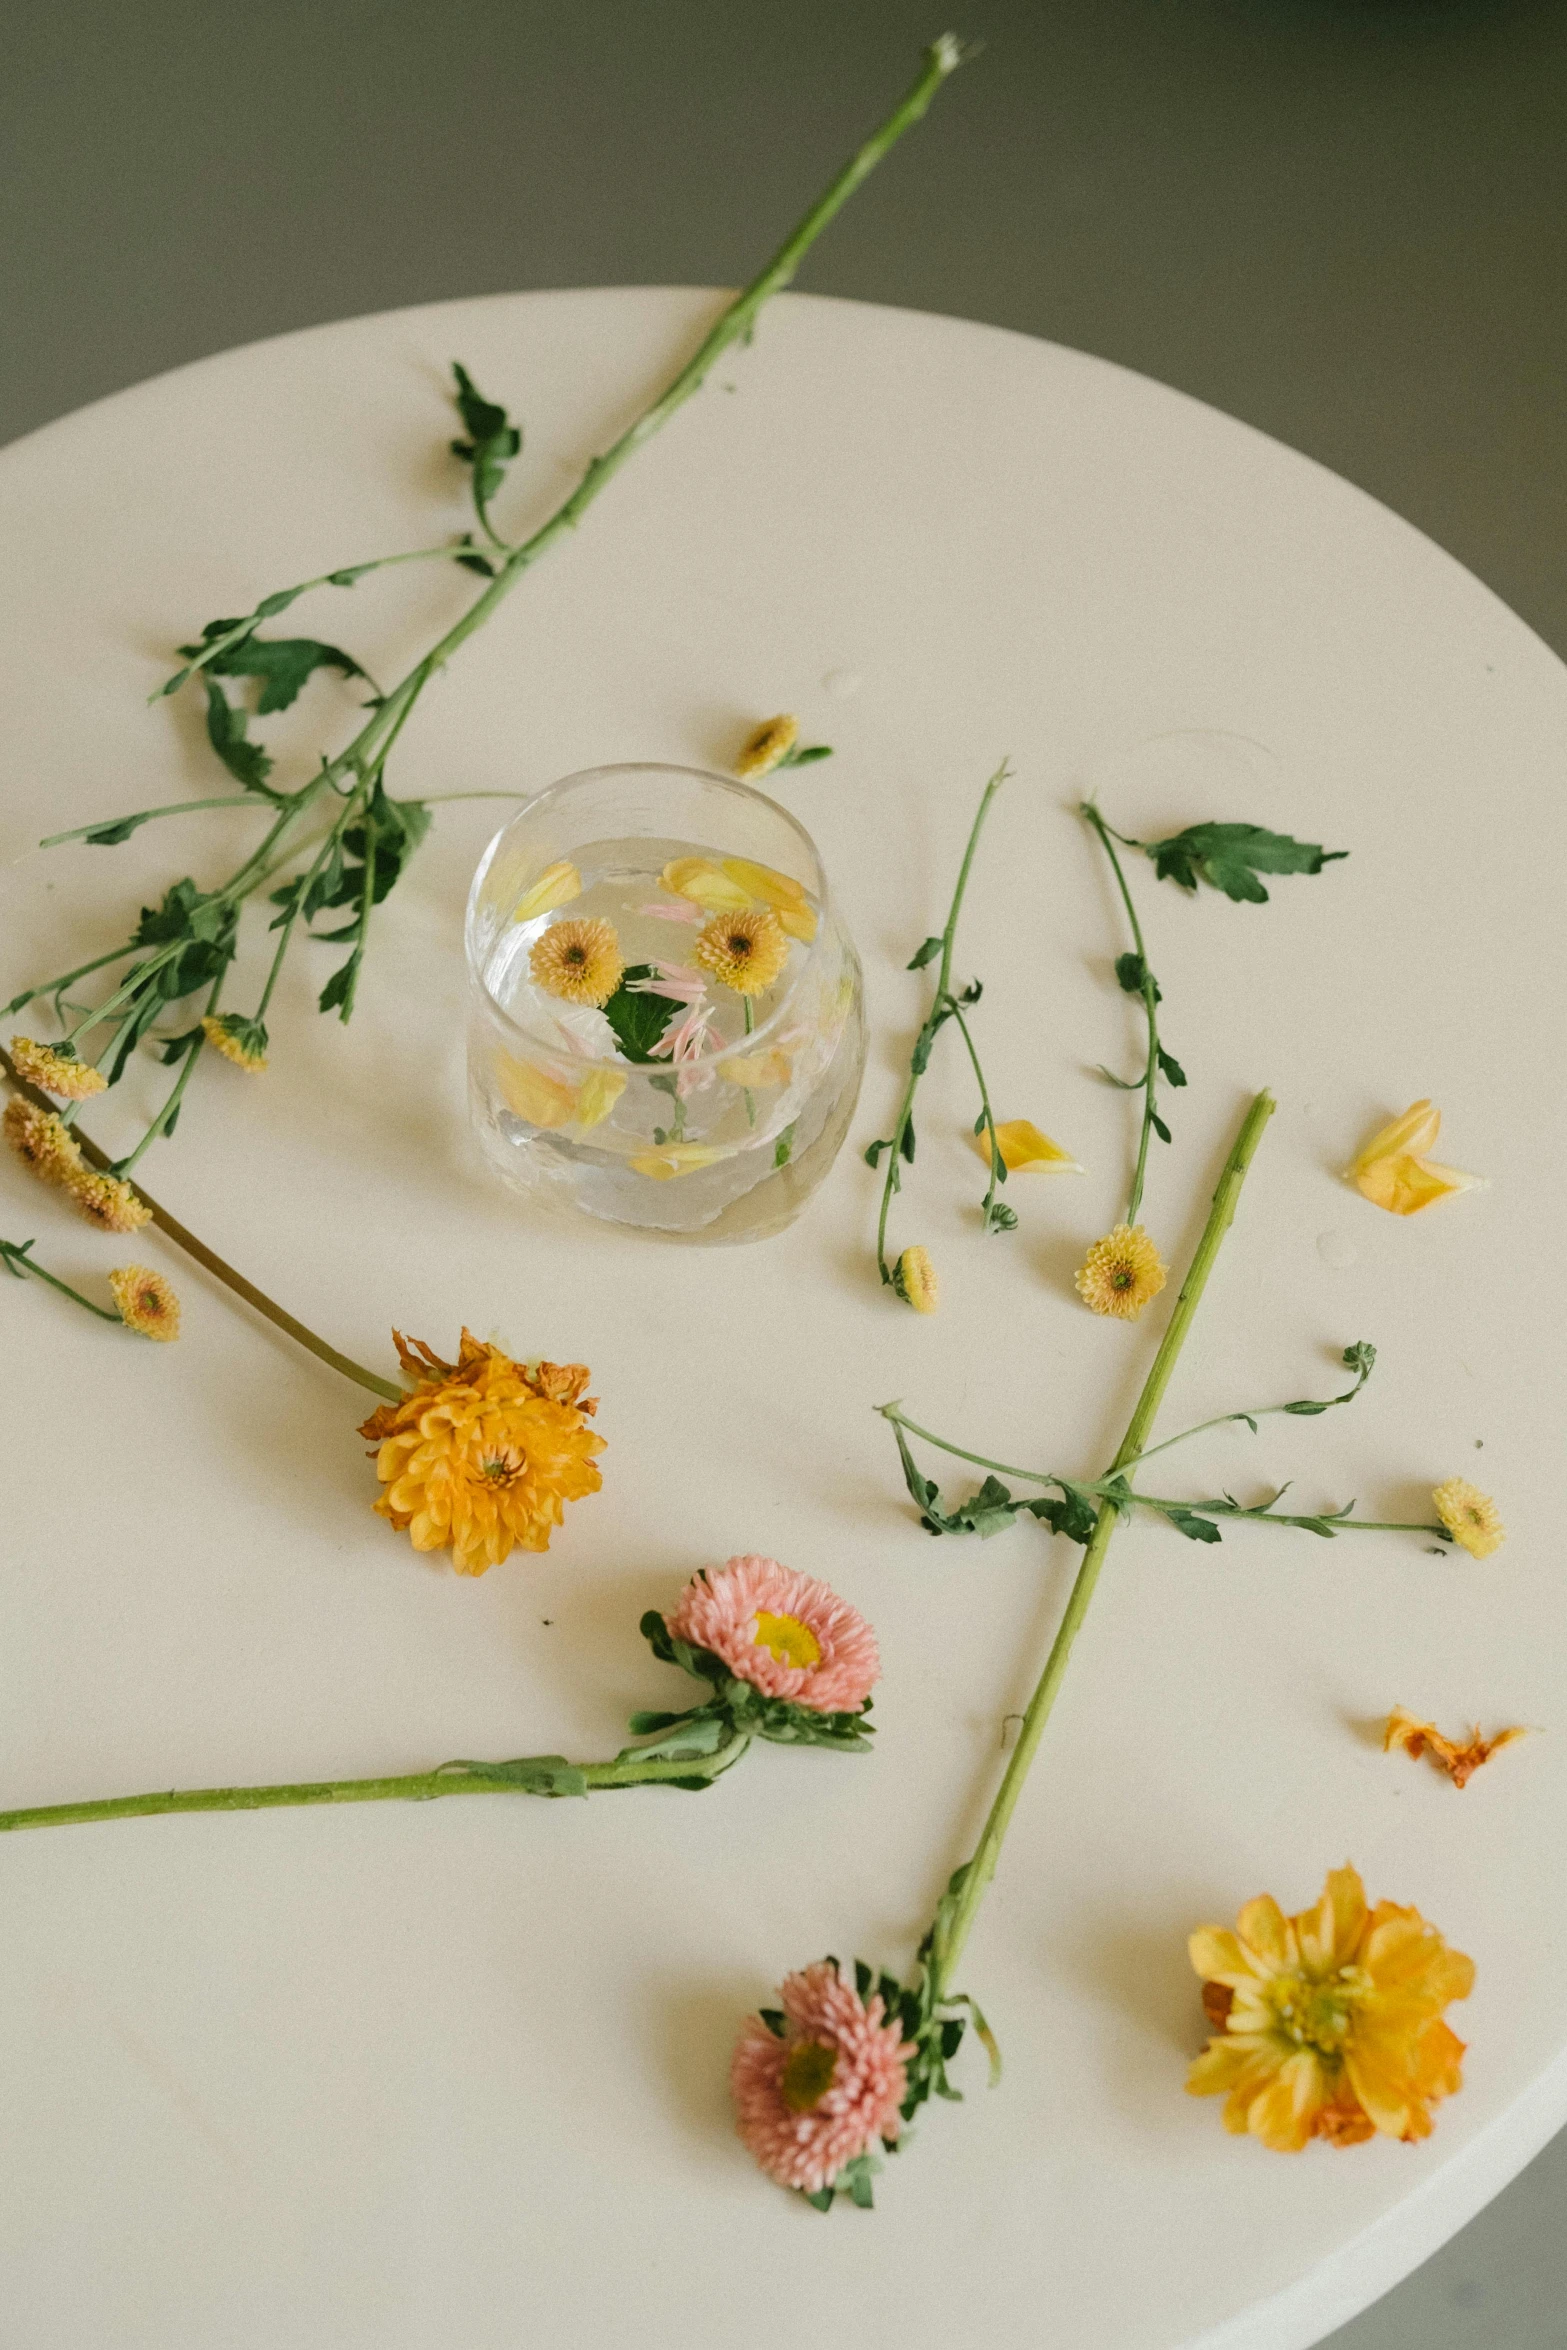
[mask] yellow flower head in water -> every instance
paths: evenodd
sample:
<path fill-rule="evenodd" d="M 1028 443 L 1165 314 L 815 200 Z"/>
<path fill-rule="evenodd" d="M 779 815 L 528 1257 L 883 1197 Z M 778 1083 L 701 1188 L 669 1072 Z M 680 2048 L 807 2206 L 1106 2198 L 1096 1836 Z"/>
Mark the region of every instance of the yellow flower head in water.
<path fill-rule="evenodd" d="M 1168 1272 L 1155 1245 L 1142 1226 L 1121 1224 L 1092 1246 L 1074 1280 L 1080 1296 L 1094 1313 L 1131 1320 L 1165 1287 Z"/>
<path fill-rule="evenodd" d="M 743 780 L 751 780 L 766 774 L 779 765 L 796 744 L 800 727 L 796 717 L 785 714 L 774 717 L 758 726 L 748 738 L 735 762 L 734 773 Z"/>
<path fill-rule="evenodd" d="M 996 1125 L 996 1143 L 1008 1174 L 1020 1172 L 1083 1172 L 1081 1164 L 1028 1120 L 1019 1119 Z M 983 1126 L 969 1137 L 973 1148 L 988 1166 L 991 1154 L 989 1133 Z"/>
<path fill-rule="evenodd" d="M 18 1074 L 24 1081 L 66 1100 L 82 1100 L 105 1090 L 107 1081 L 98 1069 L 79 1060 L 70 1046 L 50 1047 L 18 1035 L 10 1039 L 10 1054 Z"/>
<path fill-rule="evenodd" d="M 206 1015 L 200 1024 L 208 1043 L 225 1058 L 248 1073 L 261 1073 L 267 1068 L 267 1032 L 262 1022 L 236 1014 Z"/>
<path fill-rule="evenodd" d="M 1454 1540 L 1473 1557 L 1483 1560 L 1501 1547 L 1505 1538 L 1505 1530 L 1494 1502 L 1466 1480 L 1454 1476 L 1433 1490 L 1432 1501 L 1442 1522 Z"/>
<path fill-rule="evenodd" d="M 624 967 L 614 926 L 603 918 L 571 919 L 551 925 L 532 946 L 528 962 L 532 979 L 544 992 L 567 1002 L 603 1007 L 619 985 Z"/>
<path fill-rule="evenodd" d="M 746 911 L 760 906 L 773 909 L 786 933 L 808 945 L 816 938 L 817 915 L 801 885 L 788 876 L 747 859 L 690 857 L 671 861 L 660 874 L 660 887 L 712 913 Z"/>
<path fill-rule="evenodd" d="M 179 1336 L 181 1311 L 177 1295 L 161 1272 L 138 1265 L 128 1265 L 109 1272 L 108 1282 L 123 1324 L 145 1337 L 162 1342 L 171 1342 Z"/>
<path fill-rule="evenodd" d="M 559 861 L 546 868 L 522 895 L 513 912 L 513 922 L 520 925 L 538 918 L 575 899 L 581 892 L 581 880 L 579 870 L 570 861 Z"/>
<path fill-rule="evenodd" d="M 1461 2087 L 1462 2044 L 1441 2018 L 1448 2003 L 1470 1994 L 1475 1967 L 1414 1910 L 1383 1901 L 1369 1910 L 1358 1872 L 1348 1866 L 1330 1873 L 1318 1906 L 1288 1919 L 1269 1895 L 1244 1906 L 1234 1931 L 1205 1926 L 1190 1938 L 1191 1964 L 1203 1981 L 1203 2008 L 1218 2031 L 1191 2069 L 1186 2086 L 1191 2095 L 1225 2094 L 1224 2126 L 1282 2152 L 1299 2151 L 1315 2136 L 1344 2147 L 1378 2134 L 1409 2141 L 1431 2133 L 1430 2105 Z"/>
<path fill-rule="evenodd" d="M 776 981 L 787 963 L 789 944 L 778 918 L 771 909 L 764 908 L 729 914 L 717 914 L 703 929 L 692 950 L 692 960 L 714 976 L 723 985 L 746 997 L 759 996 Z"/>
<path fill-rule="evenodd" d="M 42 1180 L 59 1184 L 82 1167 L 81 1153 L 73 1135 L 56 1112 L 44 1110 L 18 1096 L 9 1100 L 0 1122 L 6 1143 L 26 1166 Z"/>
<path fill-rule="evenodd" d="M 923 1246 L 916 1244 L 903 1250 L 894 1265 L 892 1283 L 895 1293 L 918 1313 L 928 1315 L 937 1311 L 939 1304 L 939 1281 L 929 1255 Z"/>
<path fill-rule="evenodd" d="M 404 1373 L 416 1384 L 401 1403 L 382 1405 L 359 1431 L 377 1445 L 376 1474 L 385 1489 L 374 1506 L 423 1553 L 450 1547 L 457 1572 L 476 1576 L 506 1559 L 516 1547 L 542 1553 L 567 1504 L 599 1489 L 602 1479 L 593 1459 L 604 1444 L 585 1424 L 597 1404 L 582 1395 L 590 1374 L 584 1366 L 522 1365 L 463 1330 L 458 1363 L 445 1363 L 420 1341 L 411 1345 L 394 1332 Z"/>
<path fill-rule="evenodd" d="M 1344 1174 L 1371 1203 L 1405 1217 L 1482 1183 L 1482 1179 L 1428 1160 L 1425 1155 L 1437 1140 L 1442 1115 L 1428 1099 L 1422 1099 L 1372 1137 Z"/>
<path fill-rule="evenodd" d="M 121 1178 L 91 1170 L 83 1165 L 62 1174 L 58 1179 L 71 1200 L 99 1229 L 118 1234 L 126 1234 L 140 1229 L 152 1220 L 152 1212 L 128 1182 Z"/>

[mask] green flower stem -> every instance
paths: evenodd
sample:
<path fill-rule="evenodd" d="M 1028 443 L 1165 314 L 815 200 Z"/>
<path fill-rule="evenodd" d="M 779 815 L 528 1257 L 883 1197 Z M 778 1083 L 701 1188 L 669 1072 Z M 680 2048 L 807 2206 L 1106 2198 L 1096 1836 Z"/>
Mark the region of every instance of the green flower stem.
<path fill-rule="evenodd" d="M 158 1230 L 270 1322 L 334 1370 L 386 1401 L 401 1402 L 407 1390 L 382 1378 L 329 1345 L 238 1273 L 138 1185 L 136 1190 Z M 0 1046 L 0 1071 L 15 1090 L 39 1109 L 54 1113 L 54 1106 L 47 1097 L 21 1078 L 7 1051 Z M 77 1131 L 75 1139 L 87 1163 L 99 1172 L 113 1174 L 113 1162 L 89 1137 Z"/>
<path fill-rule="evenodd" d="M 149 1123 L 140 1140 L 124 1158 L 113 1163 L 112 1173 L 123 1179 L 128 1176 L 156 1138 L 168 1132 L 178 1114 L 186 1087 L 207 1041 L 204 1029 L 198 1025 L 182 1056 L 178 1075 L 163 1104 Z M 227 969 L 226 965 L 218 974 L 209 993 L 203 1019 L 216 1013 Z"/>
<path fill-rule="evenodd" d="M 1138 1504 L 1163 1513 L 1198 1514 L 1287 1527 L 1300 1527 L 1319 1532 L 1323 1524 L 1330 1524 L 1335 1533 L 1340 1530 L 1357 1531 L 1406 1531 L 1440 1537 L 1445 1543 L 1453 1540 L 1447 1529 L 1435 1522 L 1366 1521 L 1350 1517 L 1311 1515 L 1293 1516 L 1275 1512 L 1270 1503 L 1247 1508 L 1227 1498 L 1180 1501 L 1136 1494 Z"/>
<path fill-rule="evenodd" d="M 258 1022 L 264 1019 L 310 884 L 327 861 L 334 846 L 349 822 L 357 800 L 352 798 L 320 843 L 314 859 L 301 878 L 301 884 L 280 926 L 280 935 L 264 987 L 253 1017 Z"/>
<path fill-rule="evenodd" d="M 167 805 L 137 812 L 133 821 L 138 824 L 179 813 L 200 811 L 218 807 L 245 807 L 254 812 L 261 803 L 255 794 L 240 792 Z M 37 845 L 42 849 L 86 838 L 112 824 L 115 819 L 105 818 L 97 822 L 43 838 Z"/>
<path fill-rule="evenodd" d="M 18 1245 L 0 1238 L 0 1259 L 13 1274 L 35 1276 L 97 1317 L 117 1325 L 122 1325 L 122 1318 L 118 1312 L 98 1306 L 30 1256 L 31 1242 Z"/>
<path fill-rule="evenodd" d="M 425 1772 L 389 1777 L 165 1791 L 0 1812 L 0 1832 L 190 1812 L 223 1812 L 393 1800 L 421 1801 L 462 1794 L 519 1794 L 552 1795 L 717 1779 L 738 1761 L 751 1742 L 750 1733 L 735 1730 L 723 1746 L 699 1758 L 629 1752 L 602 1762 L 570 1767 L 554 1756 L 507 1763 L 451 1762 Z M 577 1783 L 563 1787 L 550 1783 L 556 1770 L 570 1772 Z M 536 1764 L 536 1776 L 528 1778 L 529 1762 Z"/>
<path fill-rule="evenodd" d="M 991 1228 L 997 1185 L 1005 1176 L 987 1084 L 972 1036 L 961 1009 L 954 1000 L 953 1018 L 966 1046 L 980 1096 L 984 1125 L 990 1144 L 990 1179 L 982 1207 L 983 1227 L 988 1232 Z"/>
<path fill-rule="evenodd" d="M 966 844 L 947 920 L 941 935 L 941 954 L 932 1006 L 912 1052 L 910 1071 L 890 1141 L 886 1147 L 886 1167 L 877 1227 L 877 1261 L 883 1285 L 891 1285 L 894 1276 L 887 1260 L 886 1239 L 892 1198 L 901 1185 L 901 1164 L 912 1117 L 913 1104 L 923 1070 L 921 1047 L 927 1047 L 951 998 L 951 969 L 957 926 L 982 827 L 996 793 L 1010 775 L 1009 763 L 1004 759 L 984 788 Z"/>
<path fill-rule="evenodd" d="M 1063 1679 L 1075 1640 L 1088 1610 L 1120 1513 L 1108 1500 L 1101 1508 L 1043 1671 L 1025 1712 L 1017 1741 L 973 1855 L 934 1936 L 931 1963 L 936 1998 L 947 1996 L 984 1894 L 994 1874 L 999 1853 Z M 1258 1095 L 1247 1112 L 1216 1189 L 1207 1222 L 1110 1473 L 1117 1474 L 1139 1453 L 1153 1424 L 1235 1210 L 1251 1161 L 1276 1104 L 1267 1091 Z"/>
<path fill-rule="evenodd" d="M 1144 1190 L 1148 1152 L 1156 1114 L 1159 1043 L 1156 983 L 1148 967 L 1144 940 L 1137 912 L 1114 844 L 1114 837 L 1092 802 L 1082 805 L 1082 812 L 1096 832 L 1108 856 L 1130 925 L 1143 975 L 1140 993 L 1146 1017 L 1148 1044 L 1142 1091 L 1144 1099 L 1137 1159 L 1124 1222 L 1135 1226 Z"/>

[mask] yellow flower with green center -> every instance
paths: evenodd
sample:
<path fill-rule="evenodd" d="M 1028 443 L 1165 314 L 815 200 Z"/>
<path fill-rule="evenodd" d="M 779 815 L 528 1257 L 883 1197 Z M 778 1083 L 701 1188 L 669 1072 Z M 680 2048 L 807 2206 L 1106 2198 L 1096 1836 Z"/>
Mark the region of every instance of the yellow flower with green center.
<path fill-rule="evenodd" d="M 529 970 L 534 983 L 543 991 L 563 1001 L 601 1008 L 619 986 L 624 966 L 614 925 L 598 917 L 559 921 L 544 931 L 529 951 Z"/>
<path fill-rule="evenodd" d="M 1091 1247 L 1075 1278 L 1079 1295 L 1092 1312 L 1131 1321 L 1166 1286 L 1167 1270 L 1156 1246 L 1143 1227 L 1121 1224 Z"/>
<path fill-rule="evenodd" d="M 837 2068 L 838 2051 L 827 2043 L 801 2039 L 793 2045 L 785 2059 L 780 2076 L 780 2093 L 784 2104 L 792 2113 L 803 2114 L 815 2111 L 831 2088 Z"/>
<path fill-rule="evenodd" d="M 1475 1558 L 1484 1559 L 1500 1548 L 1505 1538 L 1505 1530 L 1494 1501 L 1466 1480 L 1454 1476 L 1432 1491 L 1433 1504 L 1454 1541 Z"/>
<path fill-rule="evenodd" d="M 762 1611 L 757 1614 L 754 1644 L 766 1649 L 783 1664 L 807 1671 L 820 1662 L 823 1653 L 820 1643 L 811 1628 L 796 1616 Z"/>
<path fill-rule="evenodd" d="M 1471 1991 L 1475 1969 L 1415 1910 L 1384 1901 L 1369 1910 L 1357 1871 L 1349 1866 L 1330 1873 L 1317 1907 L 1287 1919 L 1269 1895 L 1243 1907 L 1234 1930 L 1205 1926 L 1190 1937 L 1190 1961 L 1203 1982 L 1203 2008 L 1219 2030 L 1188 2074 L 1189 2094 L 1225 2094 L 1224 2125 L 1234 2133 L 1254 2135 L 1274 2151 L 1299 2151 L 1315 2136 L 1342 2147 L 1380 2134 L 1409 2141 L 1430 2134 L 1432 2104 L 1460 2088 L 1463 2046 L 1441 2018 L 1446 2005 Z"/>

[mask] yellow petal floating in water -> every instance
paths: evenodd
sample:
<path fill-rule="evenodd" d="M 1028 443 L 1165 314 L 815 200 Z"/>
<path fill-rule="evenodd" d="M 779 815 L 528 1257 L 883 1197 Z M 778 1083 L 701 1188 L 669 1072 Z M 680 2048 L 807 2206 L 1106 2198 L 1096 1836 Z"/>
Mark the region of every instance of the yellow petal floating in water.
<path fill-rule="evenodd" d="M 634 1171 L 655 1180 L 666 1181 L 713 1164 L 732 1154 L 723 1148 L 693 1144 L 672 1144 L 632 1158 L 629 1163 Z"/>
<path fill-rule="evenodd" d="M 576 1091 L 575 1123 L 585 1129 L 594 1127 L 607 1118 L 625 1090 L 627 1079 L 624 1072 L 615 1068 L 598 1068 L 589 1072 Z"/>
<path fill-rule="evenodd" d="M 1423 1154 L 1435 1144 L 1442 1116 L 1429 1099 L 1422 1099 L 1372 1137 L 1348 1168 L 1345 1175 L 1371 1203 L 1399 1216 L 1411 1215 L 1439 1201 L 1481 1184 L 1484 1179 L 1428 1160 Z"/>
<path fill-rule="evenodd" d="M 789 1083 L 793 1067 L 792 1056 L 780 1047 L 751 1054 L 733 1056 L 718 1064 L 718 1074 L 730 1082 L 746 1089 L 763 1089 Z"/>
<path fill-rule="evenodd" d="M 729 877 L 710 859 L 690 857 L 671 861 L 660 873 L 660 887 L 671 894 L 685 898 L 711 912 L 737 912 L 749 910 L 753 903 L 751 895 L 743 885 Z"/>
<path fill-rule="evenodd" d="M 578 869 L 570 861 L 559 861 L 549 866 L 534 882 L 519 900 L 513 915 L 514 922 L 521 924 L 535 919 L 574 899 L 580 894 L 582 885 Z"/>
<path fill-rule="evenodd" d="M 749 892 L 752 903 L 767 905 L 776 912 L 785 932 L 809 945 L 816 935 L 817 917 L 803 888 L 790 877 L 745 859 L 730 858 L 723 860 L 722 871 L 732 881 Z"/>
<path fill-rule="evenodd" d="M 1020 1119 L 996 1125 L 995 1139 L 1008 1174 L 1025 1171 L 1054 1172 L 1084 1172 L 1083 1168 L 1070 1154 L 1044 1134 L 1031 1121 Z M 968 1137 L 975 1151 L 988 1165 L 990 1160 L 990 1136 L 984 1128 Z"/>
<path fill-rule="evenodd" d="M 507 1104 L 517 1115 L 538 1128 L 555 1129 L 571 1123 L 577 1114 L 577 1091 L 535 1067 L 503 1053 L 496 1060 L 496 1081 Z"/>

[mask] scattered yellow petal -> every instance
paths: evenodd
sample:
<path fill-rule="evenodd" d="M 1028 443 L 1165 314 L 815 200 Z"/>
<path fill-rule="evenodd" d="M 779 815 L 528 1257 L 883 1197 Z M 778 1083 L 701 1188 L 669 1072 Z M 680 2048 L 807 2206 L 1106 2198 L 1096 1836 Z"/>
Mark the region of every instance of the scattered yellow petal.
<path fill-rule="evenodd" d="M 1167 1269 L 1155 1244 L 1141 1225 L 1130 1227 L 1122 1223 L 1091 1247 L 1074 1281 L 1082 1301 L 1096 1314 L 1133 1320 L 1167 1283 Z"/>
<path fill-rule="evenodd" d="M 1316 1907 L 1287 1919 L 1269 1896 L 1245 1905 L 1234 1930 L 1202 1927 L 1189 1940 L 1190 1960 L 1203 1982 L 1203 2008 L 1217 2031 L 1188 2073 L 1188 2094 L 1225 2096 L 1224 2126 L 1279 2152 L 1298 2152 L 1315 2137 L 1339 2147 L 1365 2142 L 1378 2133 L 1408 2142 L 1430 2135 L 1432 2104 L 1461 2088 L 1463 2046 L 1441 2018 L 1447 2005 L 1472 1991 L 1475 1967 L 1415 1910 L 1384 1901 L 1369 1909 L 1358 1872 L 1349 1867 L 1331 1872 Z"/>
<path fill-rule="evenodd" d="M 1484 1179 L 1429 1161 L 1424 1154 L 1435 1144 L 1440 1126 L 1440 1113 L 1428 1099 L 1422 1099 L 1372 1137 L 1345 1172 L 1347 1177 L 1371 1203 L 1400 1216 L 1412 1215 L 1439 1201 L 1481 1184 Z"/>
<path fill-rule="evenodd" d="M 551 924 L 534 943 L 529 952 L 529 974 L 543 991 L 563 1001 L 601 1008 L 619 986 L 624 966 L 614 925 L 604 918 L 577 919 Z"/>
<path fill-rule="evenodd" d="M 718 1074 L 732 1083 L 747 1089 L 763 1089 L 787 1084 L 792 1076 L 793 1062 L 791 1054 L 782 1048 L 771 1048 L 758 1053 L 732 1056 L 718 1064 Z"/>
<path fill-rule="evenodd" d="M 1003 1163 L 1009 1174 L 1020 1172 L 1083 1172 L 1081 1164 L 1028 1120 L 1019 1119 L 996 1125 L 995 1138 Z M 969 1137 L 971 1145 L 988 1166 L 991 1158 L 989 1133 L 983 1128 Z"/>
<path fill-rule="evenodd" d="M 600 1067 L 590 1071 L 576 1091 L 575 1123 L 584 1129 L 595 1127 L 608 1117 L 623 1093 L 627 1082 L 626 1074 L 618 1068 Z"/>
<path fill-rule="evenodd" d="M 581 875 L 573 863 L 563 860 L 548 866 L 523 894 L 514 909 L 513 922 L 524 925 L 576 898 L 581 892 Z"/>
<path fill-rule="evenodd" d="M 1396 1707 L 1388 1718 L 1384 1738 L 1384 1753 L 1398 1748 L 1417 1761 L 1424 1753 L 1461 1789 L 1476 1770 L 1502 1748 L 1528 1733 L 1520 1726 L 1508 1727 L 1489 1739 L 1483 1739 L 1477 1725 L 1472 1730 L 1468 1743 L 1461 1746 L 1445 1737 L 1432 1723 L 1419 1721 L 1401 1707 Z"/>
<path fill-rule="evenodd" d="M 726 1149 L 694 1144 L 671 1144 L 632 1158 L 629 1163 L 634 1171 L 657 1181 L 665 1181 L 714 1164 L 731 1155 Z"/>
<path fill-rule="evenodd" d="M 108 1082 L 97 1068 L 79 1060 L 70 1046 L 57 1048 L 17 1035 L 10 1039 L 10 1054 L 18 1075 L 25 1081 L 60 1098 L 80 1101 L 105 1090 Z"/>
<path fill-rule="evenodd" d="M 939 1281 L 928 1252 L 923 1246 L 916 1244 L 903 1250 L 894 1265 L 892 1285 L 897 1295 L 918 1313 L 927 1315 L 935 1313 L 939 1306 Z"/>
<path fill-rule="evenodd" d="M 741 779 L 749 780 L 768 773 L 784 759 L 797 742 L 799 730 L 798 719 L 783 713 L 759 725 L 748 738 L 735 762 L 734 772 Z"/>
<path fill-rule="evenodd" d="M 550 1131 L 572 1123 L 577 1113 L 577 1091 L 532 1065 L 506 1054 L 498 1054 L 495 1066 L 497 1084 L 508 1106 L 531 1125 Z"/>
<path fill-rule="evenodd" d="M 790 948 L 778 917 L 769 907 L 734 913 L 716 914 L 704 928 L 691 951 L 692 961 L 712 974 L 721 984 L 747 997 L 760 996 L 778 979 L 786 964 Z"/>
<path fill-rule="evenodd" d="M 1505 1530 L 1494 1501 L 1466 1480 L 1454 1476 L 1433 1490 L 1432 1500 L 1439 1516 L 1455 1541 L 1473 1557 L 1483 1560 L 1501 1547 L 1505 1538 Z"/>
<path fill-rule="evenodd" d="M 179 1336 L 181 1312 L 178 1297 L 165 1277 L 156 1270 L 138 1265 L 129 1265 L 110 1271 L 108 1282 L 123 1324 L 149 1339 L 169 1343 Z"/>

